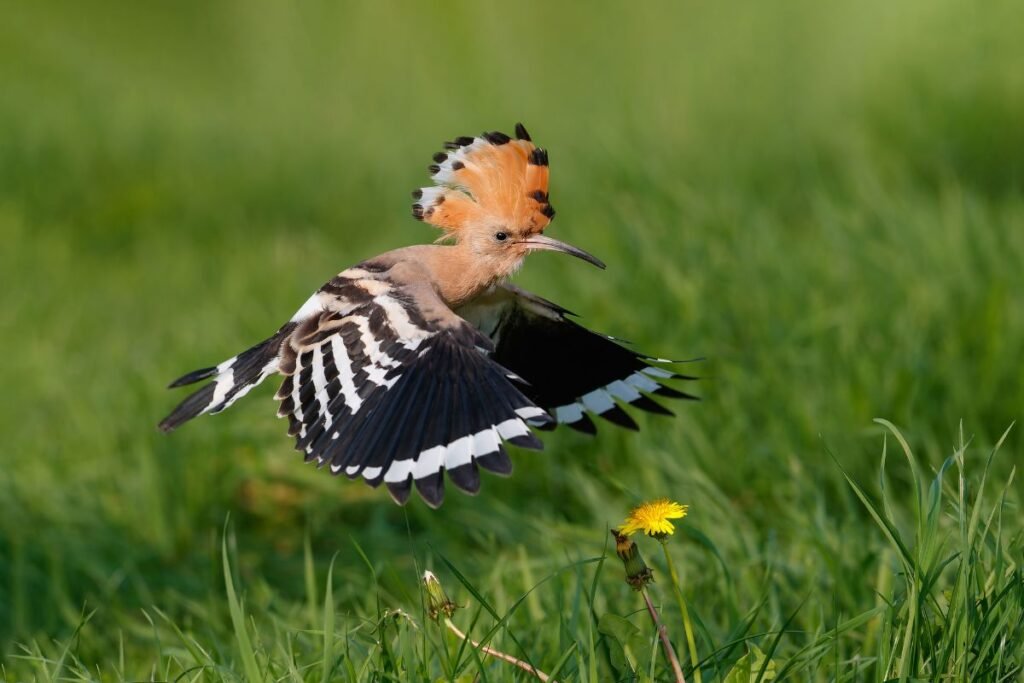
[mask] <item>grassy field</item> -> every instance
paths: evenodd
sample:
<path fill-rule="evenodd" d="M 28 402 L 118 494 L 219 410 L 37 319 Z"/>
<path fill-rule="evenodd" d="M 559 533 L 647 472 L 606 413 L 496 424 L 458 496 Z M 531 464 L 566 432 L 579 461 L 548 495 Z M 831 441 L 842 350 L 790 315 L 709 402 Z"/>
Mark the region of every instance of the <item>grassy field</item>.
<path fill-rule="evenodd" d="M 1011 0 L 779 3 L 360 3 L 5 3 L 0 28 L 0 343 L 5 350 L 0 418 L 0 674 L 6 680 L 527 681 L 527 674 L 466 647 L 426 618 L 418 575 L 432 568 L 461 609 L 452 619 L 460 628 L 564 680 L 669 680 L 642 602 L 625 583 L 608 531 L 638 501 L 664 495 L 692 506 L 670 544 L 693 620 L 700 670 L 693 670 L 660 549 L 640 543 L 657 579 L 652 589 L 689 680 L 720 681 L 754 647 L 769 659 L 728 681 L 1019 680 L 1024 673 L 1024 514 L 1014 468 L 1022 455 L 1024 320 L 1024 6 Z M 274 413 L 269 385 L 225 413 L 164 436 L 154 426 L 178 399 L 163 387 L 183 372 L 220 361 L 274 331 L 328 276 L 379 251 L 436 237 L 408 216 L 409 191 L 426 183 L 429 158 L 446 138 L 513 126 L 520 119 L 551 153 L 554 235 L 592 251 L 610 265 L 604 273 L 550 254 L 532 257 L 517 282 L 581 314 L 584 323 L 658 355 L 708 358 L 692 366 L 701 403 L 674 406 L 677 419 L 641 416 L 639 435 L 604 426 L 596 439 L 561 431 L 546 437 L 544 453 L 516 452 L 513 478 L 487 477 L 479 497 L 451 494 L 441 510 L 393 506 L 386 493 L 304 467 Z"/>

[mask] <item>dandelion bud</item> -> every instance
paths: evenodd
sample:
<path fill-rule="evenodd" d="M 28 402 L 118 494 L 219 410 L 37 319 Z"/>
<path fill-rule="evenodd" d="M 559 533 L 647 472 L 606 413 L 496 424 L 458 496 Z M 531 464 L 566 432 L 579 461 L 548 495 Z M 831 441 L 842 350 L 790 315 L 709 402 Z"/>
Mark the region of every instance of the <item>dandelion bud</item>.
<path fill-rule="evenodd" d="M 616 543 L 616 553 L 623 562 L 626 574 L 626 582 L 637 591 L 641 590 L 647 583 L 653 582 L 653 573 L 644 561 L 636 544 L 627 536 L 622 534 L 616 529 L 610 529 Z"/>
<path fill-rule="evenodd" d="M 449 600 L 436 576 L 431 571 L 425 571 L 423 577 L 423 584 L 427 595 L 428 609 L 429 616 L 436 621 L 442 616 L 449 618 L 453 615 L 457 607 L 454 603 Z"/>

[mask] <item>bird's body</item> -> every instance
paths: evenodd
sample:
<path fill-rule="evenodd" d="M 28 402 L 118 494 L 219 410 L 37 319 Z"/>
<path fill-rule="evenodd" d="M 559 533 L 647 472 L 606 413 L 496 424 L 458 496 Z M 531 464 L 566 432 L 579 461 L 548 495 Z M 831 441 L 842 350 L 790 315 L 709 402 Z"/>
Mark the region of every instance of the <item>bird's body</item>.
<path fill-rule="evenodd" d="M 593 256 L 540 234 L 554 215 L 547 196 L 547 153 L 534 146 L 520 124 L 515 141 L 497 132 L 451 142 L 431 167 L 437 186 L 415 192 L 414 216 L 444 229 L 454 243 L 409 246 L 382 254 L 339 273 L 322 287 L 272 337 L 217 366 L 189 373 L 170 386 L 175 387 L 207 379 L 213 380 L 183 401 L 159 426 L 167 432 L 199 414 L 221 412 L 273 373 L 285 376 L 277 395 L 280 411 L 305 458 L 376 486 L 384 482 L 397 502 L 406 503 L 414 483 L 427 503 L 436 507 L 443 499 L 444 471 L 457 487 L 474 494 L 480 487 L 479 468 L 507 475 L 512 467 L 502 442 L 539 450 L 542 445 L 530 428 L 553 428 L 557 421 L 591 434 L 595 428 L 587 413 L 597 414 L 625 427 L 637 427 L 616 401 L 654 412 L 668 412 L 646 394 L 692 398 L 660 382 L 684 377 L 648 364 L 655 362 L 574 323 L 565 309 L 506 283 L 530 251 L 543 249 L 567 252 L 603 267 Z"/>

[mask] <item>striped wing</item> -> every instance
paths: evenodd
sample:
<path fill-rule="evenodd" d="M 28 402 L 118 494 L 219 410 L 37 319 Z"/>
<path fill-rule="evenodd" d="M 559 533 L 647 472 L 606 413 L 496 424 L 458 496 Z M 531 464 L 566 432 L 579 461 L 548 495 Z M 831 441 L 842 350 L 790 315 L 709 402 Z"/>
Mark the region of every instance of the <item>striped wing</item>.
<path fill-rule="evenodd" d="M 281 401 L 279 415 L 289 418 L 290 432 L 305 457 L 351 478 L 361 477 L 374 487 L 383 482 L 400 505 L 407 501 L 414 484 L 428 505 L 440 506 L 444 493 L 444 471 L 458 488 L 476 494 L 480 485 L 479 468 L 507 475 L 512 467 L 502 442 L 539 450 L 543 445 L 528 428 L 548 424 L 552 420 L 514 385 L 509 372 L 489 358 L 490 340 L 442 305 L 430 288 L 410 290 L 390 282 L 384 273 L 371 273 L 360 267 L 341 273 L 317 293 L 298 315 L 304 316 L 288 342 L 290 351 L 280 369 L 286 376 L 276 397 Z"/>
<path fill-rule="evenodd" d="M 627 404 L 650 412 L 671 415 L 670 411 L 652 399 L 651 395 L 687 399 L 697 398 L 662 383 L 671 379 L 695 379 L 651 364 L 664 364 L 671 361 L 647 357 L 621 345 L 614 339 L 589 331 L 572 320 L 567 310 L 514 286 L 507 284 L 455 311 L 491 339 L 495 347 L 494 360 L 523 378 L 528 384 L 523 390 L 527 397 L 553 415 L 559 422 L 580 431 L 593 434 L 597 429 L 588 414 L 595 414 L 625 428 L 638 429 L 637 424 L 621 406 Z"/>

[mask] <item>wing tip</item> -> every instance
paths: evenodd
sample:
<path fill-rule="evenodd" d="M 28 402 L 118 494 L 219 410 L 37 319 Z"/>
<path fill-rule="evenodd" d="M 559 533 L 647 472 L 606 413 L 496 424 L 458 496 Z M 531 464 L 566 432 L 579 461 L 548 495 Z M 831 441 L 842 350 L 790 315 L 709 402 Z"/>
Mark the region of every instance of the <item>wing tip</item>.
<path fill-rule="evenodd" d="M 411 496 L 413 481 L 411 473 L 404 481 L 398 482 L 385 482 L 385 485 L 390 495 L 396 504 L 404 507 L 408 502 Z"/>
<path fill-rule="evenodd" d="M 478 465 L 473 461 L 467 463 L 447 470 L 447 474 L 449 479 L 459 490 L 468 495 L 474 496 L 478 495 L 481 487 L 481 480 Z"/>
<path fill-rule="evenodd" d="M 586 435 L 593 436 L 597 434 L 597 429 L 592 419 L 585 413 L 581 413 L 580 418 L 574 421 L 564 423 L 573 430 Z"/>
<path fill-rule="evenodd" d="M 439 509 L 443 503 L 445 494 L 444 485 L 444 471 L 443 467 L 439 467 L 437 472 L 426 476 L 415 479 L 415 486 L 421 498 L 431 509 Z"/>
<path fill-rule="evenodd" d="M 672 417 L 676 415 L 674 412 L 647 396 L 641 393 L 640 397 L 629 402 L 630 405 L 650 413 Z"/>
<path fill-rule="evenodd" d="M 612 407 L 597 414 L 600 416 L 600 417 L 620 427 L 634 431 L 639 431 L 639 426 L 633 418 L 619 405 L 613 405 Z"/>
<path fill-rule="evenodd" d="M 495 451 L 476 458 L 476 463 L 482 468 L 496 475 L 506 477 L 511 475 L 513 470 L 513 464 L 505 448 L 500 445 Z"/>

